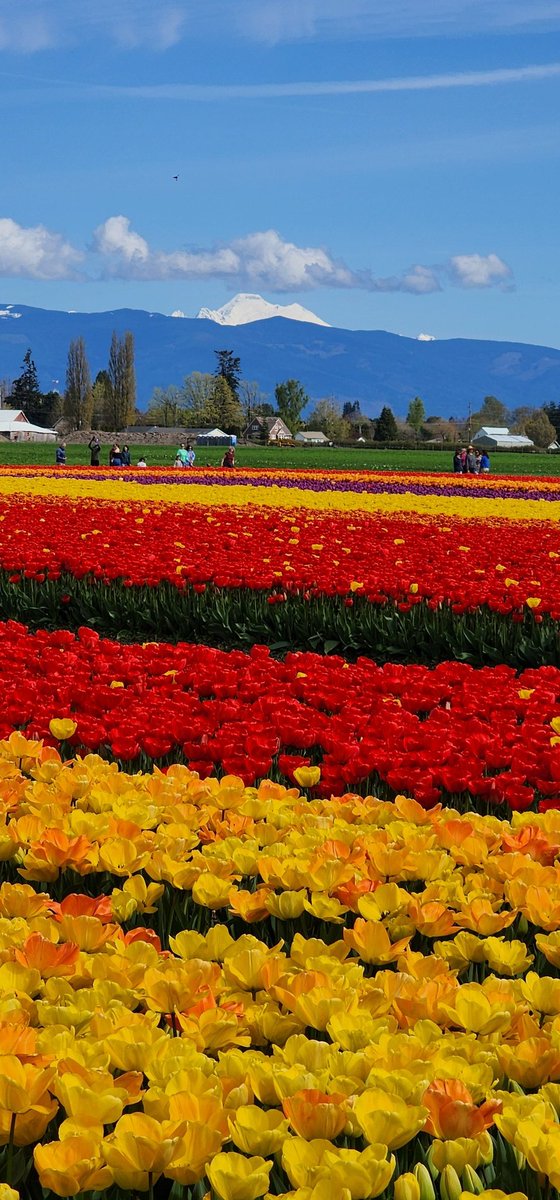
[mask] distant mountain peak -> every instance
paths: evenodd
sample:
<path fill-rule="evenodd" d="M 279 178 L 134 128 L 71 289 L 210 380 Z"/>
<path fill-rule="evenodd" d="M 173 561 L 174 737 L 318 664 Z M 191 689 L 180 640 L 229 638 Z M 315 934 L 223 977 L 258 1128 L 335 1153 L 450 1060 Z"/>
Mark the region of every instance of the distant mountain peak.
<path fill-rule="evenodd" d="M 433 335 L 425 333 L 420 333 L 415 339 L 421 342 L 431 342 L 436 341 L 436 337 Z"/>
<path fill-rule="evenodd" d="M 288 305 L 279 305 L 270 303 L 258 294 L 251 294 L 239 293 L 217 311 L 202 307 L 197 314 L 197 318 L 211 320 L 221 325 L 240 325 L 277 317 L 329 327 L 328 323 L 306 308 L 296 303 Z"/>

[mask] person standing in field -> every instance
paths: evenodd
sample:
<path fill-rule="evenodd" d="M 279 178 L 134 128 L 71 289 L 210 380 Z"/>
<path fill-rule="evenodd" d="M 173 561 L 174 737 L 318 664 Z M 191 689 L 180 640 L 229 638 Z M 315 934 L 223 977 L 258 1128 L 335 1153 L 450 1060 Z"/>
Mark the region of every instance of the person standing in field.
<path fill-rule="evenodd" d="M 481 455 L 480 462 L 480 473 L 490 473 L 490 461 L 489 456 L 486 450 L 483 450 Z"/>
<path fill-rule="evenodd" d="M 453 459 L 453 467 L 454 473 L 462 473 L 463 467 L 461 453 L 460 449 L 456 449 Z"/>
<path fill-rule="evenodd" d="M 232 468 L 235 466 L 235 450 L 233 446 L 230 446 L 226 451 L 223 457 L 221 467 Z"/>
<path fill-rule="evenodd" d="M 59 445 L 56 451 L 56 466 L 66 465 L 66 444 L 63 440 Z"/>
<path fill-rule="evenodd" d="M 89 443 L 87 444 L 90 451 L 90 467 L 99 467 L 100 463 L 100 454 L 101 446 L 99 437 L 97 433 L 93 433 Z"/>
<path fill-rule="evenodd" d="M 128 445 L 124 445 L 121 452 L 121 464 L 124 466 L 131 466 L 131 457 L 130 450 Z"/>

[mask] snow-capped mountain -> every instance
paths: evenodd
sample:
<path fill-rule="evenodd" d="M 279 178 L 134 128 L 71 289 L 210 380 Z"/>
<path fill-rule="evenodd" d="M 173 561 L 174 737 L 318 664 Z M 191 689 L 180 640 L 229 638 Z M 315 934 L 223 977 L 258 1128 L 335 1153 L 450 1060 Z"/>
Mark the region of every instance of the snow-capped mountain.
<path fill-rule="evenodd" d="M 211 320 L 221 325 L 241 325 L 272 318 L 277 317 L 329 327 L 328 323 L 306 308 L 296 303 L 284 306 L 270 303 L 258 294 L 249 294 L 239 293 L 221 308 L 217 310 L 202 307 L 197 314 L 197 318 Z"/>
<path fill-rule="evenodd" d="M 416 338 L 417 341 L 424 342 L 431 342 L 436 341 L 435 336 L 430 334 L 424 333 L 420 333 Z"/>

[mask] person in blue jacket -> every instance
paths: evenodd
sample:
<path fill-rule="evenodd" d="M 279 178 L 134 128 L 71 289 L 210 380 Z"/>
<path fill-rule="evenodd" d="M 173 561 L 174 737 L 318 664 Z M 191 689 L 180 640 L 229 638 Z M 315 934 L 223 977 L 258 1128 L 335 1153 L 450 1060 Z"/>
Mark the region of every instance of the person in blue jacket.
<path fill-rule="evenodd" d="M 489 456 L 486 450 L 483 450 L 480 459 L 480 473 L 490 473 L 490 461 Z"/>
<path fill-rule="evenodd" d="M 61 442 L 57 448 L 56 453 L 56 466 L 66 465 L 66 442 Z"/>

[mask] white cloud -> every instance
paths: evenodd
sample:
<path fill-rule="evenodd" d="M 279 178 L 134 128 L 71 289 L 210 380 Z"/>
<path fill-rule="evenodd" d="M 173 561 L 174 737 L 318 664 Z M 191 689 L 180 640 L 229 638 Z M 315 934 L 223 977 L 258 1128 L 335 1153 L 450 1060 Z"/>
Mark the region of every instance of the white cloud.
<path fill-rule="evenodd" d="M 451 278 L 456 285 L 465 288 L 487 288 L 497 286 L 504 288 L 511 288 L 513 279 L 511 268 L 498 256 L 494 252 L 485 256 L 478 254 L 461 255 L 453 256 L 450 260 L 449 267 Z"/>
<path fill-rule="evenodd" d="M 364 279 L 343 264 L 336 261 L 322 248 L 300 247 L 293 243 L 284 241 L 275 230 L 254 233 L 234 240 L 229 245 L 208 249 L 163 251 L 152 250 L 144 238 L 131 229 L 130 220 L 122 215 L 109 218 L 94 233 L 94 249 L 107 260 L 106 273 L 114 277 L 150 280 L 212 278 L 234 278 L 256 287 L 264 287 L 277 291 L 306 290 L 320 286 L 353 287 L 364 286 Z"/>
<path fill-rule="evenodd" d="M 297 6 L 284 0 L 237 0 L 233 6 L 228 0 L 205 0 L 204 17 L 233 25 L 233 31 L 250 39 L 271 43 L 313 38 L 328 39 L 379 38 L 471 35 L 475 33 L 501 33 L 520 30 L 553 30 L 560 24 L 560 3 L 556 0 L 503 0 L 374 0 L 298 0 Z"/>
<path fill-rule="evenodd" d="M 185 84 L 179 83 L 124 85 L 86 85 L 78 90 L 69 87 L 64 94 L 80 100 L 90 96 L 102 99 L 121 98 L 185 102 L 298 98 L 313 98 L 327 96 L 366 95 L 425 92 L 465 88 L 503 86 L 521 83 L 540 82 L 560 77 L 560 61 L 546 64 L 529 64 L 524 66 L 476 71 L 454 72 L 432 75 L 399 76 L 380 79 L 299 81 L 263 83 L 221 84 Z"/>
<path fill-rule="evenodd" d="M 102 258 L 104 275 L 112 278 L 147 280 L 224 278 L 252 288 L 277 292 L 302 292 L 323 287 L 357 289 L 373 292 L 401 292 L 423 295 L 440 291 L 449 279 L 457 286 L 468 288 L 510 287 L 513 279 L 511 270 L 496 254 L 455 256 L 442 265 L 414 265 L 400 274 L 388 277 L 376 277 L 370 269 L 353 270 L 342 261 L 334 258 L 325 248 L 301 246 L 285 240 L 274 230 L 256 232 L 234 239 L 227 245 L 206 249 L 164 251 L 152 249 L 146 239 L 132 229 L 129 218 L 121 215 L 109 218 L 94 231 L 93 248 Z"/>
<path fill-rule="evenodd" d="M 14 4 L 9 14 L 3 14 L 0 18 L 0 50 L 18 53 L 34 53 L 51 48 L 55 41 L 54 30 L 46 15 L 38 11 L 23 13 Z"/>
<path fill-rule="evenodd" d="M 87 0 L 35 0 L 25 0 L 25 13 L 23 0 L 4 0 L 4 11 L 0 19 L 0 49 L 21 53 L 33 53 L 59 46 L 71 46 L 96 40 L 110 41 L 126 49 L 148 48 L 157 51 L 164 51 L 181 41 L 184 35 L 188 12 L 184 0 L 165 3 L 160 0 L 155 4 L 150 0 Z"/>
<path fill-rule="evenodd" d="M 82 253 L 76 249 L 59 234 L 51 232 L 42 225 L 25 228 L 18 224 L 10 218 L 0 218 L 0 274 L 7 277 L 21 277 L 39 280 L 47 280 L 77 278 L 78 267 L 83 258 Z"/>

